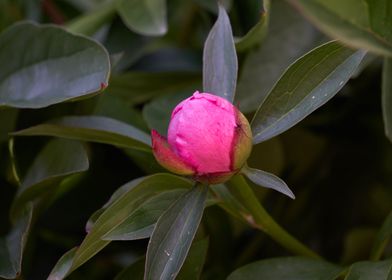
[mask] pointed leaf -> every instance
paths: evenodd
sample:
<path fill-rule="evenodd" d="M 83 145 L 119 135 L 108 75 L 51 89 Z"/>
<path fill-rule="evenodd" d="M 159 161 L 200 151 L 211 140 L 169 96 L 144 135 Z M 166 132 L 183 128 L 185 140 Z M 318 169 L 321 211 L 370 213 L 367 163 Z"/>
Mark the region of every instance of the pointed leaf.
<path fill-rule="evenodd" d="M 376 262 L 366 261 L 354 263 L 350 268 L 350 269 L 344 280 L 388 280 L 392 279 L 392 258 L 387 260 L 381 261 Z"/>
<path fill-rule="evenodd" d="M 32 201 L 39 197 L 42 194 L 51 190 L 57 185 L 66 177 L 70 175 L 79 173 L 87 170 L 89 166 L 89 162 L 86 152 L 81 144 L 77 142 L 56 139 L 49 142 L 42 150 L 35 159 L 24 178 L 11 207 L 11 216 L 14 218 L 27 202 Z"/>
<path fill-rule="evenodd" d="M 261 43 L 267 34 L 268 30 L 269 10 L 269 0 L 263 0 L 262 3 L 262 8 L 260 14 L 260 19 L 242 38 L 238 38 L 235 42 L 235 47 L 238 52 L 242 52 Z"/>
<path fill-rule="evenodd" d="M 215 94 L 232 102 L 234 99 L 236 85 L 238 66 L 237 57 L 229 18 L 224 8 L 219 4 L 219 15 L 215 24 L 211 30 L 207 38 L 204 46 L 203 61 L 203 86 L 204 92 Z"/>
<path fill-rule="evenodd" d="M 166 174 L 156 174 L 150 176 L 138 179 L 129 183 L 122 187 L 122 190 L 117 199 L 111 203 L 109 207 L 101 214 L 81 244 L 77 251 L 71 268 L 69 273 L 76 269 L 87 261 L 111 242 L 101 238 L 125 220 L 144 204 L 147 199 L 160 193 L 160 192 L 178 189 L 186 189 L 191 187 L 190 181 L 177 176 Z M 127 190 L 123 194 L 123 190 Z"/>
<path fill-rule="evenodd" d="M 141 258 L 127 267 L 123 270 L 116 276 L 114 280 L 130 280 L 128 279 L 137 280 L 143 280 L 144 270 L 145 258 Z"/>
<path fill-rule="evenodd" d="M 9 61 L 2 65 L 2 70 L 0 74 L 0 105 L 23 108 L 39 108 L 88 95 L 98 91 L 107 86 L 110 69 L 109 56 L 103 47 L 90 39 L 72 34 L 59 27 L 48 25 L 40 25 L 24 22 L 12 26 L 0 35 L 0 61 Z"/>
<path fill-rule="evenodd" d="M 263 279 L 274 280 L 334 280 L 339 274 L 343 270 L 339 267 L 321 260 L 309 259 L 301 257 L 286 257 L 282 258 L 277 258 L 258 261 L 244 266 L 238 269 L 228 276 L 227 280 Z"/>
<path fill-rule="evenodd" d="M 117 10 L 125 24 L 129 28 L 134 31 L 143 35 L 153 36 L 164 35 L 167 31 L 166 6 L 166 0 L 117 0 Z"/>
<path fill-rule="evenodd" d="M 151 143 L 150 137 L 144 132 L 125 123 L 110 118 L 98 116 L 70 116 L 35 126 L 13 133 L 16 136 L 53 136 L 71 139 L 95 142 L 109 144 L 121 147 L 138 149 L 148 151 L 152 151 L 149 147 Z"/>
<path fill-rule="evenodd" d="M 159 219 L 150 240 L 147 252 L 145 272 L 144 279 L 175 279 L 185 260 L 200 222 L 203 212 L 208 190 L 207 186 L 197 184 L 194 188 L 179 198 Z"/>
<path fill-rule="evenodd" d="M 319 0 L 291 0 L 299 9 L 323 31 L 329 35 L 353 47 L 360 49 L 365 49 L 384 56 L 392 56 L 392 18 L 390 15 L 391 8 L 389 0 L 351 0 L 341 1 Z"/>
<path fill-rule="evenodd" d="M 75 256 L 77 248 L 73 248 L 65 253 L 58 261 L 48 277 L 47 280 L 60 280 L 64 279 L 66 275 L 72 264 L 74 256 Z"/>
<path fill-rule="evenodd" d="M 295 195 L 293 193 L 284 181 L 278 177 L 270 173 L 260 170 L 247 167 L 242 168 L 242 173 L 250 180 L 257 185 L 272 189 L 273 189 L 288 196 L 293 199 L 295 199 Z"/>
<path fill-rule="evenodd" d="M 382 102 L 383 116 L 385 133 L 389 140 L 392 141 L 392 58 L 385 58 L 383 66 L 382 83 Z"/>
<path fill-rule="evenodd" d="M 102 237 L 105 240 L 132 240 L 146 238 L 150 237 L 158 218 L 166 211 L 173 202 L 186 192 L 184 190 L 181 189 L 164 192 L 149 199 L 139 208 L 134 212 L 125 220 Z"/>
<path fill-rule="evenodd" d="M 179 280 L 199 280 L 200 278 L 207 255 L 207 253 L 209 242 L 208 238 L 193 242 L 186 259 L 176 279 Z"/>
<path fill-rule="evenodd" d="M 375 260 L 380 259 L 384 250 L 392 236 L 392 210 L 385 220 L 376 237 L 373 246 L 371 254 L 371 259 Z"/>
<path fill-rule="evenodd" d="M 349 49 L 334 41 L 333 41 L 316 48 L 299 59 L 289 67 L 271 91 L 268 96 L 258 109 L 253 119 L 251 124 L 254 137 L 253 141 L 256 144 L 269 139 L 289 129 L 325 103 L 335 95 L 344 85 L 349 79 L 360 63 L 365 53 L 362 51 L 356 51 Z"/>
<path fill-rule="evenodd" d="M 0 238 L 0 277 L 7 279 L 15 279 L 20 275 L 21 271 L 22 257 L 25 245 L 27 241 L 27 237 L 31 226 L 32 214 L 33 210 L 32 205 L 28 205 L 23 211 L 16 221 L 10 233 L 4 238 Z"/>

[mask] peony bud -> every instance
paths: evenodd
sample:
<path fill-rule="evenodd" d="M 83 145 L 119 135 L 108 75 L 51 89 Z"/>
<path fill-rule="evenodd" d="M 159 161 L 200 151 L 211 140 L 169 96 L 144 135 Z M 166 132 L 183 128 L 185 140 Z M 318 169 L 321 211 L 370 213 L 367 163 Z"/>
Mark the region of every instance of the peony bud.
<path fill-rule="evenodd" d="M 228 101 L 212 94 L 195 92 L 192 96 L 178 104 L 172 112 L 167 139 L 160 135 L 156 131 L 152 130 L 152 143 L 154 156 L 161 165 L 174 173 L 191 176 L 196 180 L 205 183 L 214 184 L 226 181 L 243 167 L 250 153 L 252 145 L 252 136 L 248 121 L 239 110 Z"/>

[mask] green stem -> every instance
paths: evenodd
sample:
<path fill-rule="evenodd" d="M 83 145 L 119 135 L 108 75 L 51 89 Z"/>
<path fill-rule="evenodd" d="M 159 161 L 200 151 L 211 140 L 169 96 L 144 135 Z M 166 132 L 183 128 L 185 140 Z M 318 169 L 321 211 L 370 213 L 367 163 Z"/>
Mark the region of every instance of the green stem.
<path fill-rule="evenodd" d="M 77 33 L 89 36 L 93 35 L 100 28 L 107 22 L 111 20 L 114 16 L 116 12 L 116 8 L 115 1 L 113 1 L 108 4 L 102 5 L 88 13 L 82 15 L 73 20 L 66 25 L 67 30 L 74 33 Z"/>
<path fill-rule="evenodd" d="M 247 218 L 248 222 L 257 228 L 263 231 L 283 247 L 296 254 L 309 257 L 321 259 L 321 257 L 286 231 L 271 217 L 257 199 L 252 190 L 243 177 L 238 175 L 232 178 L 227 184 L 233 194 L 248 210 L 253 217 Z"/>

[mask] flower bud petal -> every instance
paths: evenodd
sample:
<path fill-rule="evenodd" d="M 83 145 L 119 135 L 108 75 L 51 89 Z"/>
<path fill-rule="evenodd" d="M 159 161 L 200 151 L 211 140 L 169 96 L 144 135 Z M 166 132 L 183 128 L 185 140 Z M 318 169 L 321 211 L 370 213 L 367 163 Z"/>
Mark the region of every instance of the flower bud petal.
<path fill-rule="evenodd" d="M 171 150 L 167 141 L 164 137 L 159 134 L 156 130 L 151 130 L 152 141 L 152 145 L 153 153 L 157 161 L 165 168 L 174 173 L 181 175 L 194 175 L 194 170 L 188 165 L 176 154 Z"/>

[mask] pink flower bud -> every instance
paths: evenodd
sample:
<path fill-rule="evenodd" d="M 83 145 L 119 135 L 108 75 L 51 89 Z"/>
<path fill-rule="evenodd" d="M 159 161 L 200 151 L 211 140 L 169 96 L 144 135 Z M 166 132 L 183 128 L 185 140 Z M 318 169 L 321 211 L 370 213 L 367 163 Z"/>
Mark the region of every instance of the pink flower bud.
<path fill-rule="evenodd" d="M 195 92 L 192 96 L 183 101 L 176 106 L 172 113 L 168 131 L 168 138 L 166 139 L 153 130 L 152 135 L 153 153 L 159 163 L 164 167 L 177 174 L 192 176 L 195 180 L 207 183 L 220 183 L 227 180 L 241 169 L 250 153 L 252 145 L 252 137 L 249 123 L 242 113 L 227 100 L 211 94 Z"/>

